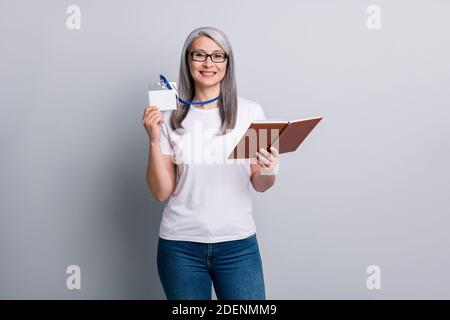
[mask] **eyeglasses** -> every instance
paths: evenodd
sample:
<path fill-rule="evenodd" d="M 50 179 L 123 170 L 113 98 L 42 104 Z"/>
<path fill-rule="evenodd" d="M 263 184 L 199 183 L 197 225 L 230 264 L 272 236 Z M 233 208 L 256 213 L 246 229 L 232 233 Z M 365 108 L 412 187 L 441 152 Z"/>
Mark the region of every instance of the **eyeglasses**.
<path fill-rule="evenodd" d="M 206 61 L 208 57 L 211 57 L 211 61 L 215 63 L 223 63 L 228 57 L 226 53 L 224 52 L 218 52 L 210 54 L 206 54 L 205 52 L 199 51 L 192 51 L 191 54 L 192 60 L 200 62 L 202 62 Z"/>

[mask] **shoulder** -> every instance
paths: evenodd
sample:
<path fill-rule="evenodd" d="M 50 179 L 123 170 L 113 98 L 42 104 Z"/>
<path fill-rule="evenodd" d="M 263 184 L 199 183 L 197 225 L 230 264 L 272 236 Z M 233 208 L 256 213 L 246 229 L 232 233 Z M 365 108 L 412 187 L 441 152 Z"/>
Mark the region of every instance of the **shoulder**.
<path fill-rule="evenodd" d="M 264 111 L 260 103 L 257 102 L 246 98 L 240 97 L 238 97 L 238 104 L 239 112 L 247 114 L 251 119 L 261 119 L 265 117 Z"/>
<path fill-rule="evenodd" d="M 242 97 L 239 96 L 238 99 L 238 103 L 239 107 L 244 107 L 242 108 L 253 110 L 257 110 L 262 109 L 262 106 L 258 102 Z"/>

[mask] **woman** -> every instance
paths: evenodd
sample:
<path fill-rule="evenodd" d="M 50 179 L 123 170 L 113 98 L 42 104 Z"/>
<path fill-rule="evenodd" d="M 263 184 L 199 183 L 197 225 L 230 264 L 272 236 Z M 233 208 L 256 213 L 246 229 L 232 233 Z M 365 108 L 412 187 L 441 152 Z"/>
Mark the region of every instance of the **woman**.
<path fill-rule="evenodd" d="M 265 115 L 260 104 L 237 96 L 233 52 L 227 36 L 217 28 L 205 27 L 196 29 L 187 36 L 182 52 L 178 87 L 179 101 L 178 110 L 160 112 L 157 106 L 150 106 L 145 109 L 142 121 L 149 137 L 149 154 L 147 172 L 147 183 L 154 197 L 161 202 L 169 198 L 161 220 L 157 258 L 158 272 L 167 299 L 196 299 L 211 300 L 212 283 L 218 299 L 266 299 L 262 265 L 252 213 L 252 201 L 249 188 L 250 182 L 256 191 L 264 192 L 274 184 L 279 158 L 278 150 L 272 147 L 269 152 L 263 149 L 255 154 L 257 161 L 226 159 L 253 120 L 264 119 Z"/>

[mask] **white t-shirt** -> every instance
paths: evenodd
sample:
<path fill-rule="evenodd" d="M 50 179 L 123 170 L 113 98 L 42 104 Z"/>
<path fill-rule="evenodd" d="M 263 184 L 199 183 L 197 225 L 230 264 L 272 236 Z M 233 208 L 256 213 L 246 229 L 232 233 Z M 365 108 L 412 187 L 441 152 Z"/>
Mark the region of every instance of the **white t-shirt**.
<path fill-rule="evenodd" d="M 258 103 L 238 97 L 238 106 L 236 127 L 225 135 L 215 136 L 221 125 L 220 112 L 218 108 L 204 110 L 192 105 L 182 125 L 187 133 L 179 136 L 169 125 L 170 118 L 172 111 L 164 111 L 164 121 L 161 125 L 161 137 L 160 142 L 162 154 L 171 155 L 173 160 L 177 165 L 177 184 L 164 209 L 160 227 L 159 237 L 170 240 L 178 240 L 211 243 L 243 239 L 255 233 L 256 229 L 252 213 L 252 201 L 250 191 L 250 180 L 251 172 L 249 159 L 226 159 L 244 134 L 252 121 L 265 119 L 264 111 Z"/>

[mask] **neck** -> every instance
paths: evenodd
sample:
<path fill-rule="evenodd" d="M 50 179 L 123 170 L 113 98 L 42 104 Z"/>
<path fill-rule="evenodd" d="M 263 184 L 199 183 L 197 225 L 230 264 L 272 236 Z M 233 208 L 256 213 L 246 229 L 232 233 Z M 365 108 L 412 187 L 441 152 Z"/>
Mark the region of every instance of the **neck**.
<path fill-rule="evenodd" d="M 195 95 L 193 101 L 196 102 L 205 101 L 213 99 L 220 95 L 220 84 L 216 85 L 218 86 L 210 87 L 197 87 L 196 85 L 195 91 Z M 217 107 L 218 100 L 215 101 L 208 104 L 196 105 L 195 106 L 195 107 L 205 109 L 209 109 Z"/>

